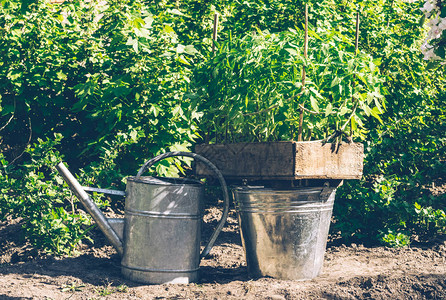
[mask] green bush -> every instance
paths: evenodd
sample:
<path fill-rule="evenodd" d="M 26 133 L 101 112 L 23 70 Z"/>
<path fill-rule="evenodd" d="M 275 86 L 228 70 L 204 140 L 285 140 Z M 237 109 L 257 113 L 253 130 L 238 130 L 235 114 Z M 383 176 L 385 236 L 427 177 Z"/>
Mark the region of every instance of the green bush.
<path fill-rule="evenodd" d="M 57 133 L 53 139 L 40 140 L 32 146 L 28 146 L 24 153 L 23 165 L 18 166 L 8 163 L 2 154 L 0 154 L 1 167 L 0 172 L 0 220 L 8 217 L 21 218 L 25 236 L 35 247 L 59 254 L 64 253 L 70 253 L 82 239 L 88 238 L 87 233 L 92 228 L 90 218 L 83 212 L 77 209 L 76 200 L 67 187 L 63 185 L 63 180 L 54 168 L 61 159 L 61 154 L 54 148 L 60 143 L 62 136 Z"/>
<path fill-rule="evenodd" d="M 90 222 L 88 217 L 78 212 L 75 198 L 64 188 L 53 168 L 63 155 L 83 184 L 97 186 L 123 189 L 125 176 L 136 173 L 142 162 L 160 153 L 172 150 L 187 150 L 196 136 L 193 121 L 195 117 L 189 110 L 189 101 L 182 96 L 187 92 L 191 69 L 197 54 L 194 47 L 182 44 L 174 30 L 178 27 L 175 13 L 167 11 L 162 3 L 148 5 L 141 1 L 110 1 L 106 4 L 98 1 L 69 1 L 54 5 L 46 1 L 35 1 L 26 7 L 17 1 L 0 1 L 0 111 L 3 170 L 0 178 L 4 192 L 0 206 L 2 219 L 8 216 L 23 218 L 26 237 L 37 247 L 59 253 L 70 251 L 85 235 Z M 174 176 L 183 168 L 177 159 L 169 159 L 155 166 L 158 174 Z M 101 207 L 109 202 L 104 197 L 96 199 Z"/>
<path fill-rule="evenodd" d="M 325 0 L 318 7 L 339 17 L 335 22 L 323 21 L 326 26 L 335 26 L 342 31 L 348 31 L 353 16 L 359 3 L 361 14 L 361 29 L 360 48 L 381 61 L 379 68 L 385 77 L 387 111 L 382 115 L 383 125 L 373 122 L 366 123 L 368 130 L 363 181 L 348 181 L 338 192 L 334 210 L 334 214 L 336 221 L 332 228 L 334 232 L 340 232 L 346 242 L 353 241 L 371 243 L 382 243 L 392 246 L 403 246 L 414 240 L 425 241 L 433 240 L 446 231 L 441 219 L 441 213 L 437 214 L 437 222 L 431 221 L 429 231 L 423 224 L 423 218 L 415 203 L 425 209 L 445 211 L 445 194 L 432 194 L 432 184 L 444 184 L 446 166 L 445 161 L 446 156 L 445 121 L 444 93 L 446 89 L 446 78 L 443 68 L 434 68 L 423 60 L 420 47 L 425 31 L 421 25 L 422 15 L 420 8 L 423 3 L 410 3 L 402 1 L 395 1 L 391 4 L 381 5 L 376 1 L 341 4 Z M 339 13 L 343 9 L 345 13 Z"/>
<path fill-rule="evenodd" d="M 53 5 L 40 0 L 23 14 L 17 7 L 20 1 L 12 1 L 0 6 L 0 26 L 2 33 L 0 40 L 0 93 L 2 97 L 2 116 L 5 121 L 14 113 L 15 117 L 3 134 L 9 144 L 25 145 L 28 130 L 32 131 L 34 137 L 46 137 L 57 131 L 65 137 L 62 143 L 67 159 L 76 167 L 82 167 L 98 159 L 101 149 L 109 144 L 120 134 L 131 134 L 138 142 L 122 148 L 118 160 L 126 161 L 120 165 L 128 172 L 133 172 L 142 161 L 162 152 L 189 147 L 195 136 L 193 121 L 194 115 L 189 114 L 189 102 L 182 96 L 187 92 L 190 73 L 194 58 L 197 53 L 194 47 L 181 44 L 175 32 L 175 14 L 164 11 L 162 5 L 145 5 L 143 1 L 110 1 L 106 4 L 95 1 L 67 1 L 61 5 Z"/>
<path fill-rule="evenodd" d="M 374 142 L 368 150 L 365 161 L 365 179 L 360 181 L 348 181 L 339 189 L 334 210 L 336 221 L 332 228 L 334 232 L 340 232 L 345 241 L 365 242 L 372 243 L 382 242 L 387 245 L 396 246 L 404 245 L 410 242 L 398 242 L 400 236 L 404 240 L 432 241 L 441 234 L 446 234 L 445 216 L 446 194 L 442 193 L 435 194 L 432 186 L 444 184 L 446 176 L 445 160 L 446 156 L 446 137 L 441 133 L 446 131 L 445 113 L 435 107 L 431 111 L 424 107 L 424 117 L 417 116 L 408 120 L 402 120 L 380 133 L 381 139 Z"/>

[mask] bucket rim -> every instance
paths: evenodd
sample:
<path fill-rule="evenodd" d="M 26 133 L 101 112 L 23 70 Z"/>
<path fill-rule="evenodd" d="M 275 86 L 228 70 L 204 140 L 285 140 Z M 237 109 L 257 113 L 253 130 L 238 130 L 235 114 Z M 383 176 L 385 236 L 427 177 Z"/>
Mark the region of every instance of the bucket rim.
<path fill-rule="evenodd" d="M 194 179 L 181 177 L 179 178 L 172 177 L 150 176 L 141 176 L 137 179 L 136 176 L 131 176 L 127 178 L 127 181 L 132 181 L 137 183 L 141 183 L 154 185 L 165 186 L 183 186 L 185 185 L 198 187 L 202 188 L 203 184 L 201 181 Z"/>
<path fill-rule="evenodd" d="M 284 194 L 292 192 L 318 193 L 320 193 L 324 188 L 323 186 L 319 187 L 299 187 L 283 189 L 266 187 L 262 186 L 236 186 L 231 188 L 234 192 L 247 193 L 273 193 Z"/>

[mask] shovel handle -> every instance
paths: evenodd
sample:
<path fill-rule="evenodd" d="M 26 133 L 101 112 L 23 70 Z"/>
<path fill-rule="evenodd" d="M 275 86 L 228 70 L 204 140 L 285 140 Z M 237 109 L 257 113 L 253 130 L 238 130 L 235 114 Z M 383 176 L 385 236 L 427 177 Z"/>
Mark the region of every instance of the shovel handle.
<path fill-rule="evenodd" d="M 229 196 L 226 183 L 224 178 L 222 174 L 214 164 L 207 159 L 202 156 L 195 153 L 187 152 L 175 151 L 177 152 L 170 152 L 163 154 L 157 156 L 145 162 L 138 172 L 135 178 L 139 179 L 142 174 L 151 166 L 155 163 L 166 158 L 170 157 L 179 156 L 190 157 L 194 159 L 202 162 L 210 168 L 214 172 L 217 177 L 219 181 L 223 191 L 224 203 L 223 213 L 221 218 L 215 230 L 207 244 L 201 253 L 200 258 L 206 257 L 209 253 L 214 244 L 226 221 L 228 215 L 229 209 Z"/>

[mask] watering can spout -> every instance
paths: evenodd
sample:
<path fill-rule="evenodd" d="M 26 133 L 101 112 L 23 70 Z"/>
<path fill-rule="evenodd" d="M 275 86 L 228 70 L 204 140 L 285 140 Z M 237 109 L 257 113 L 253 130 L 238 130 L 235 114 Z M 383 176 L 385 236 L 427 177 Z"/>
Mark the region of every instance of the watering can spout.
<path fill-rule="evenodd" d="M 69 186 L 72 191 L 77 197 L 81 202 L 87 211 L 93 218 L 110 243 L 114 246 L 118 253 L 122 256 L 124 251 L 123 243 L 121 239 L 107 220 L 107 219 L 94 203 L 73 175 L 69 171 L 62 162 L 55 167 L 62 176 Z"/>

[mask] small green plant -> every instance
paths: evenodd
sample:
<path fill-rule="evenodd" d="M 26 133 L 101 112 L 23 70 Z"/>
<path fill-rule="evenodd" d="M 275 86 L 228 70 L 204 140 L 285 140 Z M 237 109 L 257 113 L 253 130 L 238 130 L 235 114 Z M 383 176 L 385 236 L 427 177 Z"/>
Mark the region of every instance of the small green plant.
<path fill-rule="evenodd" d="M 69 292 L 73 293 L 75 292 L 82 291 L 82 287 L 83 288 L 86 286 L 78 282 L 74 281 L 70 283 L 63 286 L 61 289 L 62 292 Z"/>
<path fill-rule="evenodd" d="M 427 207 L 422 207 L 419 203 L 414 203 L 415 211 L 417 215 L 417 222 L 420 227 L 425 229 L 425 236 L 433 236 L 439 233 L 446 233 L 446 214 L 444 210 L 440 209 L 435 209 L 429 206 Z"/>
<path fill-rule="evenodd" d="M 381 239 L 383 243 L 387 245 L 388 246 L 396 248 L 401 247 L 409 246 L 410 244 L 411 239 L 409 235 L 399 232 L 394 232 L 390 230 L 389 229 L 388 233 L 382 235 Z"/>
<path fill-rule="evenodd" d="M 96 293 L 100 296 L 102 297 L 110 295 L 114 293 L 114 289 L 112 289 L 109 285 L 107 286 L 106 286 L 96 289 Z"/>
<path fill-rule="evenodd" d="M 102 297 L 113 294 L 114 293 L 127 293 L 128 291 L 128 286 L 124 284 L 120 284 L 119 286 L 115 287 L 113 287 L 111 282 L 108 282 L 108 283 L 101 287 L 95 290 L 98 295 Z"/>
<path fill-rule="evenodd" d="M 127 293 L 128 291 L 128 286 L 124 284 L 120 284 L 122 285 L 117 286 L 115 290 L 117 292 L 123 293 Z"/>
<path fill-rule="evenodd" d="M 195 74 L 196 97 L 195 104 L 198 111 L 203 114 L 200 120 L 200 129 L 215 142 L 242 142 L 282 140 L 296 140 L 300 121 L 300 110 L 304 112 L 303 135 L 305 140 L 322 139 L 348 130 L 346 124 L 351 123 L 351 128 L 357 137 L 364 137 L 362 129 L 367 116 L 372 116 L 381 121 L 380 116 L 384 111 L 383 79 L 377 66 L 380 62 L 364 52 L 355 52 L 354 43 L 349 42 L 347 37 L 335 32 L 315 32 L 310 30 L 311 37 L 308 48 L 308 59 L 303 55 L 304 31 L 291 29 L 284 32 L 276 33 L 262 32 L 250 33 L 239 39 L 233 39 L 219 43 L 218 52 L 198 67 Z M 304 81 L 302 71 L 304 67 L 306 75 Z"/>

